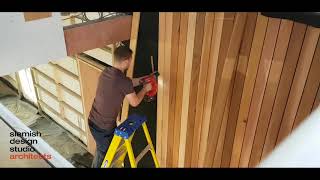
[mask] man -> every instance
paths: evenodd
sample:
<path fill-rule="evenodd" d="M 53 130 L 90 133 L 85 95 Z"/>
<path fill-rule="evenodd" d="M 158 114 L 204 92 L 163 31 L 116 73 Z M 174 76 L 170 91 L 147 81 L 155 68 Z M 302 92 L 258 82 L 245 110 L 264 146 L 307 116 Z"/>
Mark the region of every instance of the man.
<path fill-rule="evenodd" d="M 134 90 L 134 87 L 140 85 L 140 79 L 144 77 L 131 79 L 127 77 L 124 72 L 129 68 L 131 62 L 132 56 L 132 50 L 126 46 L 121 46 L 116 48 L 114 52 L 114 67 L 108 67 L 104 70 L 100 76 L 95 98 L 89 116 L 88 121 L 90 130 L 96 142 L 96 154 L 92 163 L 92 167 L 96 168 L 100 167 L 113 137 L 114 130 L 116 127 L 116 119 L 121 109 L 122 103 L 125 97 L 127 99 L 130 105 L 134 107 L 138 106 L 144 97 L 147 92 L 151 90 L 151 85 L 149 84 L 144 85 L 141 91 L 137 95 Z"/>

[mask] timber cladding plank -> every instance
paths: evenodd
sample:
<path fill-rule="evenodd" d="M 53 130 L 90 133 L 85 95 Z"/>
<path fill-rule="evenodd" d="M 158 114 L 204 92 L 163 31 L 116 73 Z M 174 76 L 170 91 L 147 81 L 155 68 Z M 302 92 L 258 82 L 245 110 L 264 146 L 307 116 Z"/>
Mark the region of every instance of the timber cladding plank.
<path fill-rule="evenodd" d="M 227 129 L 224 142 L 221 163 L 221 167 L 229 167 L 231 158 L 232 148 L 235 132 L 236 125 L 240 104 L 243 87 L 245 79 L 246 69 L 247 71 L 248 60 L 251 48 L 257 16 L 257 13 L 253 12 L 254 13 L 248 13 L 245 32 L 244 31 L 243 39 L 240 50 L 238 59 L 238 63 L 235 77 L 234 86 L 232 93 L 230 109 L 229 116 L 227 121 L 227 125 L 226 129 Z"/>
<path fill-rule="evenodd" d="M 218 62 L 218 57 L 220 46 L 224 21 L 224 17 L 225 13 L 220 12 L 222 13 L 215 13 L 214 25 L 213 30 L 211 42 L 211 47 L 209 59 L 208 76 L 206 83 L 206 87 L 205 91 L 204 96 L 206 96 L 204 103 L 204 111 L 203 118 L 201 126 L 201 130 L 199 147 L 198 162 L 198 167 L 203 167 L 204 165 L 205 153 L 207 145 L 207 137 L 208 139 L 209 128 L 211 113 L 214 89 L 216 77 L 216 73 Z"/>
<path fill-rule="evenodd" d="M 313 57 L 312 65 L 311 66 L 303 93 L 299 107 L 297 111 L 297 114 L 295 118 L 294 125 L 293 129 L 297 127 L 301 122 L 303 120 L 311 113 L 315 98 L 316 98 L 317 93 L 320 81 L 320 75 L 319 71 L 320 67 L 320 42 L 318 37 L 318 41 L 315 53 Z"/>
<path fill-rule="evenodd" d="M 251 153 L 250 158 L 249 166 L 251 167 L 256 165 L 260 160 L 260 158 L 262 151 L 264 140 L 267 130 L 267 128 L 272 109 L 273 104 L 278 86 L 282 69 L 288 46 L 292 29 L 293 22 L 288 20 L 282 20 L 275 49 L 274 55 L 269 75 L 265 92 L 258 121 L 255 137 Z M 299 34 L 294 31 L 292 38 Z"/>
<path fill-rule="evenodd" d="M 231 99 L 232 91 L 233 91 L 233 87 L 234 86 L 230 87 L 226 102 L 226 105 L 225 105 L 223 117 L 218 139 L 217 146 L 213 161 L 212 167 L 220 167 L 221 165 L 223 149 L 224 142 L 226 134 L 227 129 L 227 122 L 229 115 Z M 232 85 L 234 82 L 234 78 L 233 76 L 231 83 Z"/>
<path fill-rule="evenodd" d="M 170 112 L 169 108 L 170 96 L 170 75 L 171 51 L 172 29 L 173 17 L 173 13 L 167 13 L 165 14 L 166 28 L 165 38 L 164 55 L 164 63 L 163 68 L 164 66 L 163 73 L 164 71 L 163 82 L 164 89 L 163 92 L 163 104 L 162 109 L 163 113 L 162 118 L 164 119 L 162 127 L 163 128 L 162 133 L 162 144 L 162 151 L 163 163 L 166 167 L 167 165 L 167 160 L 168 152 L 167 154 L 168 146 L 168 136 L 169 116 L 169 112 Z"/>
<path fill-rule="evenodd" d="M 259 116 L 262 102 L 268 77 L 271 64 L 272 61 L 280 25 L 280 19 L 270 18 L 268 24 L 264 43 L 261 55 L 261 58 L 259 66 L 251 102 L 247 123 L 242 149 L 240 160 L 239 167 L 247 167 L 249 162 L 252 146 Z"/>
<path fill-rule="evenodd" d="M 213 102 L 213 106 L 215 103 L 218 92 L 218 89 L 220 84 L 222 73 L 223 67 L 226 59 L 227 53 L 228 48 L 230 43 L 232 31 L 233 29 L 235 13 L 233 12 L 225 12 L 225 15 L 223 19 L 224 23 L 223 24 L 222 30 L 222 34 L 219 52 L 218 55 L 219 56 L 217 68 L 216 73 L 216 80 L 214 89 Z"/>
<path fill-rule="evenodd" d="M 296 115 L 303 91 L 311 64 L 318 40 L 320 32 L 320 29 L 309 26 L 307 29 L 306 36 L 302 48 L 298 64 L 293 81 L 288 99 L 279 131 L 276 144 L 278 144 L 290 133 L 293 126 Z"/>
<path fill-rule="evenodd" d="M 298 60 L 304 37 L 304 33 L 306 28 L 306 25 L 298 23 L 294 23 L 292 37 L 290 41 L 286 56 L 284 65 L 280 79 L 279 85 L 276 96 L 270 119 L 266 136 L 263 148 L 261 160 L 275 147 L 276 139 L 285 107 L 289 93 L 291 84 L 293 79 L 296 66 Z M 295 28 L 300 29 L 294 37 Z"/>
<path fill-rule="evenodd" d="M 180 133 L 181 116 L 182 104 L 182 100 L 183 88 L 184 80 L 183 82 L 185 64 L 186 50 L 187 37 L 188 27 L 188 13 L 181 13 L 180 24 L 179 48 L 178 50 L 179 52 L 178 58 L 177 75 L 176 96 L 174 120 L 174 125 L 173 146 L 173 167 L 178 167 L 179 155 Z"/>
<path fill-rule="evenodd" d="M 136 49 L 137 45 L 139 28 L 140 20 L 140 12 L 134 12 L 132 18 L 131 32 L 130 39 L 130 49 L 133 51 L 132 58 L 130 66 L 127 71 L 127 76 L 131 78 L 133 77 L 133 73 L 135 61 Z M 124 99 L 122 108 L 121 117 L 121 122 L 123 122 L 126 118 L 127 120 L 129 109 L 129 102 L 125 99 Z M 117 42 L 120 40 L 116 41 Z M 114 41 L 113 43 L 115 43 Z"/>
<path fill-rule="evenodd" d="M 206 85 L 205 83 L 207 79 L 209 60 L 211 45 L 211 40 L 213 28 L 214 20 L 214 13 L 206 13 L 205 20 L 204 34 L 202 47 L 201 60 L 199 77 L 198 88 L 197 99 L 196 104 L 197 110 L 196 108 L 195 120 L 194 133 L 192 147 L 192 152 L 191 167 L 197 167 L 198 165 L 199 142 L 200 140 L 201 127 L 203 116 L 203 112 L 205 96 L 204 95 L 206 89 Z"/>
<path fill-rule="evenodd" d="M 175 108 L 176 86 L 177 79 L 178 57 L 178 53 L 179 43 L 179 36 L 180 22 L 181 14 L 179 13 L 173 13 L 172 20 L 172 32 L 171 43 L 171 52 L 170 63 L 168 63 L 170 71 L 170 77 L 169 84 L 170 82 L 169 88 L 170 86 L 169 93 L 169 102 L 168 106 L 167 106 L 169 110 L 168 113 L 168 121 L 172 123 L 168 123 L 168 138 L 167 145 L 168 143 L 167 150 L 167 166 L 172 168 L 173 164 L 173 147 L 175 124 L 175 112 L 176 112 Z"/>
<path fill-rule="evenodd" d="M 187 39 L 187 50 L 185 66 L 184 87 L 182 108 L 181 123 L 181 128 L 179 154 L 179 166 L 190 167 L 191 163 L 192 143 L 195 113 L 196 111 L 196 100 L 198 89 L 199 75 L 201 58 L 202 44 L 204 32 L 205 17 L 205 13 L 193 13 L 189 15 L 188 32 L 189 34 L 189 28 L 193 38 Z M 195 30 L 191 30 L 192 26 Z"/>
<path fill-rule="evenodd" d="M 228 49 L 226 59 L 224 64 L 220 83 L 219 84 L 218 95 L 216 99 L 216 103 L 214 105 L 213 116 L 210 121 L 211 121 L 209 128 L 209 134 L 208 138 L 209 140 L 207 148 L 207 152 L 205 156 L 205 166 L 211 166 L 213 162 L 213 159 L 216 148 L 219 133 L 223 116 L 223 111 L 221 107 L 224 107 L 226 103 L 226 98 L 228 94 L 228 91 L 230 87 L 230 83 L 235 68 L 236 58 L 239 51 L 242 37 L 244 30 L 247 14 L 248 13 L 237 13 Z"/>
<path fill-rule="evenodd" d="M 238 167 L 240 159 L 241 150 L 246 126 L 247 116 L 248 116 L 252 93 L 254 88 L 254 84 L 256 77 L 258 66 L 263 45 L 263 41 L 265 36 L 268 20 L 268 18 L 263 16 L 260 13 L 257 18 L 257 22 L 254 34 L 251 51 L 250 53 L 248 65 L 246 75 L 240 106 L 236 129 L 230 164 L 230 167 Z"/>
<path fill-rule="evenodd" d="M 158 69 L 159 73 L 158 82 L 157 104 L 157 132 L 156 149 L 157 157 L 159 161 L 160 166 L 162 167 L 166 164 L 163 164 L 162 149 L 162 144 L 166 142 L 162 142 L 163 133 L 163 129 L 162 125 L 165 120 L 163 117 L 163 110 L 162 112 L 163 106 L 163 101 L 164 77 L 163 79 L 164 73 L 164 57 L 165 37 L 165 28 L 166 24 L 165 17 L 165 13 L 159 13 L 159 37 L 158 58 Z"/>

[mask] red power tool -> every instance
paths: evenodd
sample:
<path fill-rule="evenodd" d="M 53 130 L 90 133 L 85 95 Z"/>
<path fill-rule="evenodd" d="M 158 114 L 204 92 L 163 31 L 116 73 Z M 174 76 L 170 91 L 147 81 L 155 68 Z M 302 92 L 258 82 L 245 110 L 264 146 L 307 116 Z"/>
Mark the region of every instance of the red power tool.
<path fill-rule="evenodd" d="M 150 91 L 146 93 L 146 96 L 144 98 L 145 101 L 150 102 L 154 100 L 157 93 L 158 86 L 157 82 L 157 78 L 159 75 L 159 73 L 157 72 L 155 72 L 150 75 L 145 77 L 140 80 L 142 84 L 145 84 L 150 83 L 152 87 Z"/>

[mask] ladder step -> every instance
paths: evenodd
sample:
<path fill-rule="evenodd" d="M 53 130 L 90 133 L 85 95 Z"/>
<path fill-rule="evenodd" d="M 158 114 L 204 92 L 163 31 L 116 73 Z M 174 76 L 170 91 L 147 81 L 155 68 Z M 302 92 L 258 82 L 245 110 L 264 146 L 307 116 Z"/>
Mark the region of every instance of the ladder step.
<path fill-rule="evenodd" d="M 143 150 L 142 152 L 141 150 L 141 152 L 137 157 L 135 160 L 136 162 L 137 165 L 138 163 L 142 158 L 144 156 L 145 156 L 146 153 L 151 149 L 150 145 L 147 145 Z"/>

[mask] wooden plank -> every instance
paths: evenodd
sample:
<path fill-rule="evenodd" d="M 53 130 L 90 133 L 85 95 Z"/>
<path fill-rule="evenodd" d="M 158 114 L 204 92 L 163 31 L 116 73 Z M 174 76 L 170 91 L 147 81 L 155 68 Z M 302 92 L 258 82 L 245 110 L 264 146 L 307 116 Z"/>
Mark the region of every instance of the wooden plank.
<path fill-rule="evenodd" d="M 173 143 L 173 167 L 177 167 L 178 166 L 179 156 L 180 134 L 181 115 L 182 107 L 182 98 L 181 94 L 183 94 L 184 74 L 185 65 L 186 51 L 187 38 L 188 26 L 188 13 L 184 12 L 182 13 L 181 13 L 179 41 L 179 47 L 178 51 L 179 51 L 178 59 L 177 74 L 176 91 L 175 104 L 174 125 L 175 129 L 174 128 Z"/>
<path fill-rule="evenodd" d="M 226 98 L 228 94 L 228 90 L 230 87 L 230 82 L 232 78 L 233 73 L 236 67 L 235 65 L 237 56 L 239 51 L 242 38 L 246 21 L 247 13 L 237 13 L 229 45 L 225 62 L 222 73 L 221 80 L 219 87 L 215 105 L 214 104 L 213 116 L 210 121 L 208 141 L 208 147 L 205 160 L 205 166 L 211 166 L 213 161 L 212 157 L 214 157 L 215 152 L 218 139 L 219 131 L 221 127 L 221 124 L 223 116 L 223 112 L 220 107 L 224 107 L 226 103 Z"/>
<path fill-rule="evenodd" d="M 319 37 L 320 29 L 309 26 L 307 29 L 307 32 L 302 48 L 298 62 L 297 68 L 295 73 L 287 103 L 279 131 L 277 139 L 276 144 L 279 144 L 291 131 L 293 127 L 294 121 L 302 95 L 312 61 Z"/>
<path fill-rule="evenodd" d="M 175 124 L 175 116 L 176 90 L 177 76 L 178 58 L 178 54 L 179 42 L 180 19 L 181 14 L 179 13 L 173 13 L 172 18 L 172 25 L 171 46 L 171 56 L 168 63 L 170 71 L 169 90 L 169 103 L 167 104 L 168 110 L 169 108 L 167 121 L 171 123 L 168 123 L 168 130 L 167 151 L 167 167 L 173 167 L 173 147 Z"/>
<path fill-rule="evenodd" d="M 36 83 L 34 83 L 34 87 L 35 85 L 36 89 L 39 89 L 51 97 L 59 102 L 63 107 L 65 106 L 69 108 L 69 109 L 75 113 L 80 116 L 83 116 L 83 114 L 77 110 L 72 106 L 68 104 L 61 99 L 60 99 L 55 95 L 53 94 L 43 87 Z"/>
<path fill-rule="evenodd" d="M 190 88 L 188 107 L 187 116 L 186 121 L 187 119 L 187 136 L 185 140 L 186 144 L 185 145 L 185 156 L 184 161 L 185 167 L 191 167 L 192 150 L 193 142 L 194 131 L 196 110 L 197 106 L 196 105 L 198 90 L 198 84 L 202 82 L 199 81 L 200 66 L 201 62 L 201 57 L 202 47 L 204 35 L 205 17 L 205 13 L 203 12 L 199 12 L 201 13 L 197 13 L 196 28 L 194 44 L 193 56 L 191 73 Z M 183 133 L 183 129 L 181 132 Z"/>
<path fill-rule="evenodd" d="M 304 88 L 303 93 L 295 119 L 293 129 L 294 129 L 311 113 L 315 98 L 316 98 L 317 93 L 320 81 L 320 75 L 319 71 L 320 67 L 320 43 L 319 38 L 316 49 L 316 50 L 314 54 L 313 59 L 306 83 L 305 87 Z"/>
<path fill-rule="evenodd" d="M 272 111 L 272 108 L 274 101 L 280 78 L 289 42 L 290 37 L 293 38 L 301 33 L 295 29 L 291 36 L 293 22 L 288 20 L 282 20 L 276 46 L 272 63 L 271 67 L 263 100 L 259 117 L 255 135 L 249 162 L 249 167 L 253 167 L 259 163 L 262 151 L 264 140 L 266 134 L 270 116 Z"/>
<path fill-rule="evenodd" d="M 170 87 L 170 69 L 171 69 L 170 65 L 171 61 L 172 33 L 173 13 L 166 13 L 165 16 L 166 25 L 166 29 L 164 51 L 164 69 L 163 71 L 164 75 L 163 84 L 164 88 L 163 95 L 163 105 L 162 109 L 163 117 L 164 122 L 163 120 L 162 143 L 162 150 L 163 164 L 167 167 L 167 163 L 168 157 L 167 159 L 168 152 L 167 154 L 168 146 L 168 139 L 171 137 L 168 137 L 169 115 L 170 110 L 168 106 L 169 106 L 170 98 Z"/>
<path fill-rule="evenodd" d="M 222 36 L 220 44 L 220 47 L 218 55 L 219 56 L 217 68 L 216 72 L 216 76 L 213 99 L 213 107 L 215 103 L 217 98 L 218 89 L 220 84 L 222 73 L 223 67 L 226 59 L 227 53 L 228 48 L 230 43 L 231 37 L 232 32 L 234 24 L 235 14 L 234 12 L 225 12 L 225 16 L 223 20 L 224 21 L 222 31 Z"/>
<path fill-rule="evenodd" d="M 99 77 L 102 71 L 99 69 L 94 67 L 86 62 L 81 60 L 77 58 L 79 72 L 80 76 L 79 77 L 80 79 L 82 99 L 84 111 L 84 118 L 86 126 L 87 144 L 88 151 L 92 154 L 95 154 L 95 150 L 96 146 L 95 142 L 90 132 L 88 125 L 88 118 L 96 93 Z"/>
<path fill-rule="evenodd" d="M 75 74 L 66 69 L 58 64 L 55 64 L 51 62 L 47 63 L 52 66 L 58 70 L 58 71 L 62 71 L 61 72 L 66 74 L 72 78 L 73 80 L 78 81 L 79 79 L 79 77 Z"/>
<path fill-rule="evenodd" d="M 265 35 L 268 21 L 268 18 L 259 14 L 257 18 L 257 22 L 256 26 L 250 54 L 249 59 L 246 75 L 243 92 L 242 94 L 239 112 L 236 129 L 235 136 L 230 164 L 230 167 L 238 167 L 239 163 L 242 146 L 246 125 L 251 99 L 252 94 L 256 77 L 258 66 L 263 45 Z"/>
<path fill-rule="evenodd" d="M 52 12 L 25 12 L 23 13 L 24 15 L 25 22 L 37 20 L 47 18 L 52 17 Z"/>
<path fill-rule="evenodd" d="M 224 16 L 225 14 L 222 12 L 218 12 L 220 13 L 215 13 L 214 25 L 213 29 L 213 33 L 211 41 L 211 47 L 209 59 L 208 76 L 206 83 L 206 87 L 204 95 L 206 97 L 204 103 L 204 111 L 202 123 L 201 128 L 199 150 L 198 159 L 199 157 L 198 163 L 198 167 L 203 167 L 204 165 L 205 154 L 207 145 L 207 140 L 209 131 L 209 127 L 211 114 L 214 89 L 216 77 L 216 71 L 217 69 L 220 45 L 222 34 L 223 25 L 224 21 L 223 22 Z"/>
<path fill-rule="evenodd" d="M 127 76 L 131 78 L 133 77 L 134 64 L 135 64 L 136 49 L 137 45 L 139 28 L 140 20 L 140 12 L 134 12 L 132 18 L 131 32 L 130 41 L 130 49 L 133 51 L 132 58 L 130 66 L 127 71 Z M 129 104 L 127 100 L 125 99 L 123 102 L 121 116 L 121 122 L 123 122 L 126 118 L 127 120 L 129 109 Z"/>
<path fill-rule="evenodd" d="M 290 41 L 284 65 L 280 79 L 280 81 L 275 100 L 271 115 L 269 124 L 265 140 L 261 160 L 275 147 L 276 139 L 280 125 L 282 116 L 284 111 L 290 89 L 291 84 L 294 74 L 297 62 L 299 58 L 300 51 L 302 46 L 306 25 L 298 23 L 294 23 L 294 29 L 301 29 L 299 35 L 297 34 L 295 38 Z"/>
<path fill-rule="evenodd" d="M 158 70 L 160 75 L 158 77 L 158 82 L 157 103 L 157 129 L 156 148 L 156 152 L 160 167 L 165 167 L 162 154 L 163 135 L 162 130 L 163 132 L 163 128 L 162 126 L 165 119 L 163 117 L 163 103 L 164 79 L 164 57 L 165 41 L 166 27 L 165 29 L 166 24 L 165 19 L 165 13 L 159 13 L 159 31 L 158 60 Z"/>
<path fill-rule="evenodd" d="M 232 91 L 233 91 L 233 87 L 234 86 L 230 87 L 229 92 L 227 98 L 226 105 L 225 105 L 223 117 L 218 139 L 216 151 L 215 153 L 213 162 L 212 167 L 221 167 L 222 155 L 223 151 L 223 147 L 226 135 L 227 127 L 227 123 L 229 115 Z M 235 83 L 234 82 L 234 78 L 232 78 L 232 80 L 231 84 Z"/>
<path fill-rule="evenodd" d="M 179 160 L 178 167 L 185 167 L 186 151 L 187 134 L 188 130 L 188 117 L 190 97 L 191 86 L 192 72 L 194 57 L 195 43 L 196 37 L 196 33 L 197 27 L 196 29 L 197 19 L 197 13 L 189 13 L 188 25 L 188 29 L 187 36 L 188 36 L 186 48 L 186 56 L 185 63 L 184 78 L 183 91 L 182 98 L 183 96 L 182 105 L 181 120 L 180 137 L 179 156 Z"/>
<path fill-rule="evenodd" d="M 204 95 L 206 87 L 206 84 L 203 83 L 207 81 L 208 70 L 209 60 L 211 45 L 211 40 L 213 28 L 214 20 L 214 13 L 206 13 L 205 19 L 205 23 L 203 40 L 201 56 L 201 60 L 199 76 L 198 90 L 196 104 L 196 109 L 194 130 L 194 134 L 192 142 L 192 153 L 191 151 L 192 156 L 191 163 L 191 167 L 196 167 L 198 166 L 198 162 L 199 144 L 201 132 L 201 126 L 203 117 L 204 103 L 205 97 Z"/>
<path fill-rule="evenodd" d="M 248 167 L 251 152 L 254 138 L 257 125 L 261 108 L 262 102 L 264 96 L 266 84 L 268 79 L 271 63 L 272 61 L 280 25 L 280 19 L 270 18 L 268 22 L 267 30 L 263 47 L 259 66 L 254 89 L 250 106 L 247 124 L 246 128 L 240 160 L 239 167 Z M 281 35 L 287 33 L 283 27 L 280 31 Z"/>
<path fill-rule="evenodd" d="M 240 51 L 239 53 L 237 69 L 235 77 L 234 86 L 232 93 L 230 109 L 229 116 L 227 122 L 227 129 L 223 146 L 222 158 L 221 163 L 221 167 L 229 167 L 231 158 L 232 148 L 233 143 L 234 139 L 236 124 L 239 110 L 240 106 L 241 97 L 245 79 L 245 75 L 247 70 L 248 61 L 252 43 L 256 22 L 257 17 L 257 13 L 253 12 L 249 12 L 247 17 L 246 28 L 244 33 Z"/>

